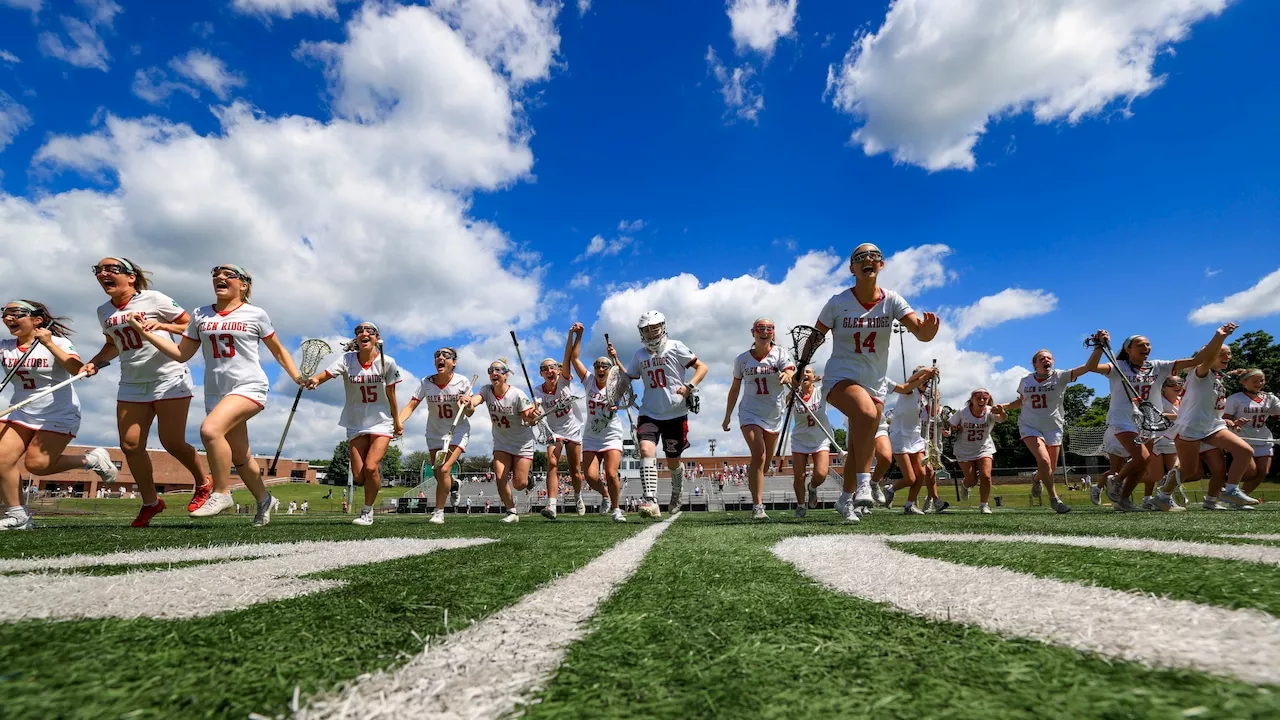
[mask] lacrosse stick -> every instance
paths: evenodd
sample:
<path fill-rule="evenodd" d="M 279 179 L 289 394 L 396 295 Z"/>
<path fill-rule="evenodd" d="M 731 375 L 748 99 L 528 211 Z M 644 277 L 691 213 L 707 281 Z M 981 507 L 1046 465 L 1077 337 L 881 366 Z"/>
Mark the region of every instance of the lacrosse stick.
<path fill-rule="evenodd" d="M 606 393 L 612 405 L 609 415 L 602 414 L 596 421 L 595 431 L 600 432 L 611 421 L 619 407 L 624 408 L 628 422 L 635 454 L 639 452 L 638 438 L 635 425 L 631 413 L 631 408 L 637 406 L 637 398 L 632 385 L 632 379 L 619 365 L 615 365 L 611 370 L 606 382 Z M 605 333 L 606 346 L 611 345 L 609 334 Z"/>
<path fill-rule="evenodd" d="M 1131 403 L 1138 402 L 1137 410 L 1140 416 L 1140 428 L 1148 433 L 1161 432 L 1170 428 L 1172 423 L 1155 405 L 1148 400 L 1143 400 L 1119 366 L 1109 347 L 1109 343 L 1097 341 L 1093 336 L 1085 340 L 1085 347 L 1100 346 L 1114 369 L 1119 374 L 1128 397 Z"/>
<path fill-rule="evenodd" d="M 323 339 L 307 339 L 301 345 L 301 360 L 299 371 L 301 375 L 308 377 L 314 374 L 322 359 L 332 353 L 330 346 Z M 288 417 L 279 443 L 271 464 L 268 470 L 268 476 L 276 476 L 277 465 L 280 456 L 295 413 L 303 393 L 305 387 L 300 385 Z"/>
<path fill-rule="evenodd" d="M 796 359 L 796 368 L 793 378 L 793 382 L 787 396 L 783 427 L 771 456 L 779 458 L 784 447 L 799 383 L 795 380 L 803 377 L 804 372 L 811 363 L 816 350 L 824 343 L 827 335 L 818 331 L 815 327 L 803 325 L 796 325 L 790 332 L 793 343 L 793 355 Z"/>
<path fill-rule="evenodd" d="M 447 433 L 443 438 L 441 449 L 437 454 L 432 464 L 434 470 L 443 467 L 449 453 L 450 444 L 454 433 L 464 415 L 465 402 L 460 398 L 459 402 L 449 429 Z M 473 374 L 471 381 L 472 392 L 475 388 L 475 385 L 479 378 L 479 374 Z"/>
<path fill-rule="evenodd" d="M 376 345 L 379 355 L 379 361 L 380 365 L 379 374 L 382 380 L 384 393 L 390 415 L 393 420 L 397 417 L 396 408 L 392 405 L 390 395 L 387 391 L 389 384 L 387 384 L 385 355 L 383 341 L 379 338 Z M 398 443 L 401 439 L 401 435 L 393 433 L 391 443 Z"/>
<path fill-rule="evenodd" d="M 516 351 L 517 357 L 523 372 L 529 392 L 529 401 L 534 403 L 535 395 L 531 381 L 526 368 L 518 342 L 516 333 L 513 329 L 510 333 Z M 544 421 L 544 416 L 539 418 L 538 422 L 534 428 L 535 436 L 535 441 L 540 445 L 549 445 L 553 439 L 552 433 Z"/>
<path fill-rule="evenodd" d="M 56 384 L 35 392 L 25 399 L 8 407 L 0 412 L 0 417 L 4 417 L 14 412 L 71 384 L 88 376 L 87 372 L 82 371 L 71 377 Z M 103 364 L 98 366 L 99 369 L 107 367 L 110 363 L 105 361 Z"/>
<path fill-rule="evenodd" d="M 0 383 L 0 394 L 7 387 L 10 382 L 39 344 L 36 340 L 32 340 L 27 349 L 18 360 L 15 365 L 10 368 L 6 373 L 2 383 Z"/>

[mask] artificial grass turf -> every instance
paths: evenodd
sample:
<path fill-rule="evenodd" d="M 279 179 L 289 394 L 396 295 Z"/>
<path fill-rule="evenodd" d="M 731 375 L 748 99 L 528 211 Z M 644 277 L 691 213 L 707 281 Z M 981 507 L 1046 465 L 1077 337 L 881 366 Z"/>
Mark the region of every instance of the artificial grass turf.
<path fill-rule="evenodd" d="M 593 622 L 594 632 L 571 649 L 556 678 L 529 711 L 530 717 L 1027 717 L 1182 717 L 1185 711 L 1201 717 L 1280 716 L 1280 693 L 1191 671 L 1155 671 L 1029 640 L 1009 639 L 971 627 L 921 619 L 819 587 L 769 551 L 777 541 L 796 534 L 869 531 L 874 524 L 879 532 L 965 531 L 1044 532 L 1041 518 L 1009 515 L 993 523 L 986 517 L 931 518 L 926 528 L 915 518 L 890 518 L 849 528 L 821 522 L 783 522 L 751 526 L 727 516 L 691 518 L 672 527 L 630 581 L 603 605 Z M 1075 516 L 1066 526 L 1075 534 L 1113 534 L 1116 529 L 1135 531 L 1109 512 Z M 1259 519 L 1227 517 L 1193 524 L 1193 533 L 1248 532 Z M 1166 515 L 1164 520 L 1144 520 L 1143 526 L 1184 537 L 1188 530 Z M 1257 582 L 1280 591 L 1275 573 L 1262 573 Z"/>
<path fill-rule="evenodd" d="M 513 527 L 490 518 L 451 522 L 442 528 L 417 521 L 378 521 L 371 529 L 331 524 L 291 524 L 254 532 L 242 523 L 219 520 L 209 527 L 128 534 L 117 528 L 67 528 L 73 538 L 59 538 L 60 532 L 23 533 L 0 546 L 0 555 L 17 556 L 41 539 L 56 548 L 42 554 L 251 542 L 362 539 L 372 537 L 489 537 L 500 542 L 320 573 L 316 577 L 346 580 L 346 587 L 193 620 L 103 620 L 60 622 L 38 621 L 0 625 L 0 715 L 7 717 L 245 717 L 250 711 L 272 716 L 286 711 L 296 685 L 304 696 L 404 660 L 421 650 L 422 639 L 445 632 L 444 617 L 447 608 L 451 632 L 516 601 L 540 585 L 585 564 L 620 540 L 645 527 L 640 523 L 617 525 L 604 518 L 579 518 L 553 523 L 530 519 Z"/>

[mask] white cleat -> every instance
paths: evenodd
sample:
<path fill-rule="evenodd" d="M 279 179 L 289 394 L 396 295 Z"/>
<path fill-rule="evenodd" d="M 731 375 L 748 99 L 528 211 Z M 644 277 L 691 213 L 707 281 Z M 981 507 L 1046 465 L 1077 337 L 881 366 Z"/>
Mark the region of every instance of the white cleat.
<path fill-rule="evenodd" d="M 108 483 L 115 482 L 119 471 L 111 460 L 109 452 L 104 448 L 96 448 L 86 453 L 86 467 L 98 475 L 103 483 Z"/>
<path fill-rule="evenodd" d="M 269 493 L 266 497 L 256 502 L 255 509 L 255 516 L 252 522 L 252 526 L 257 527 L 262 527 L 268 525 L 271 519 L 271 512 L 279 507 L 279 501 Z M 372 522 L 372 515 L 370 514 L 370 525 Z"/>
<path fill-rule="evenodd" d="M 883 506 L 887 509 L 892 508 L 893 500 L 896 492 L 893 485 L 886 483 L 883 488 L 883 498 L 884 496 Z"/>
<path fill-rule="evenodd" d="M 751 516 L 751 520 L 768 520 L 769 518 L 762 506 L 757 507 L 753 508 Z"/>
<path fill-rule="evenodd" d="M 1227 505 L 1212 498 L 1206 497 L 1203 501 L 1202 506 L 1205 510 L 1216 511 L 1225 511 L 1230 509 Z"/>
<path fill-rule="evenodd" d="M 1238 487 L 1230 490 L 1223 490 L 1219 496 L 1220 501 L 1226 504 L 1240 508 L 1245 507 L 1250 507 L 1260 503 L 1257 499 L 1251 497 Z"/>
<path fill-rule="evenodd" d="M 904 515 L 926 515 L 925 511 L 915 504 L 904 505 L 903 512 Z"/>
<path fill-rule="evenodd" d="M 638 512 L 643 517 L 653 519 L 660 519 L 661 515 L 660 508 L 654 499 L 646 499 L 640 506 Z"/>
<path fill-rule="evenodd" d="M 808 509 L 818 509 L 820 502 L 818 492 L 818 488 L 806 485 L 808 489 L 805 505 Z"/>
<path fill-rule="evenodd" d="M 627 521 L 624 513 L 621 508 L 617 508 L 612 511 L 612 521 L 620 523 L 624 523 Z"/>
<path fill-rule="evenodd" d="M 878 506 L 886 506 L 886 502 L 885 495 L 880 485 L 872 482 L 871 488 L 872 496 L 874 504 Z"/>
<path fill-rule="evenodd" d="M 550 520 L 557 520 L 557 511 L 554 505 L 548 505 L 541 510 L 540 514 L 544 517 Z"/>
<path fill-rule="evenodd" d="M 579 516 L 585 516 L 586 512 L 586 505 L 580 494 L 576 497 L 575 508 L 576 514 Z"/>
<path fill-rule="evenodd" d="M 437 525 L 442 525 L 445 523 L 444 512 L 443 510 L 435 510 L 428 522 Z M 373 522 L 371 518 L 370 523 Z"/>
<path fill-rule="evenodd" d="M 858 481 L 854 497 L 854 505 L 857 507 L 868 507 L 873 506 L 874 502 L 870 486 L 871 484 L 869 480 L 865 481 Z"/>
<path fill-rule="evenodd" d="M 837 512 L 845 523 L 858 523 L 860 519 L 855 511 L 855 507 L 853 502 L 843 502 L 838 498 L 834 506 Z"/>
<path fill-rule="evenodd" d="M 226 510 L 233 508 L 235 504 L 230 493 L 224 493 L 212 492 L 202 505 L 188 514 L 192 517 L 212 517 Z"/>
<path fill-rule="evenodd" d="M 795 517 L 798 519 L 802 519 L 806 516 L 808 509 L 804 504 L 798 504 L 795 510 Z"/>
<path fill-rule="evenodd" d="M 362 510 L 357 517 L 353 519 L 352 524 L 362 526 L 371 526 L 374 522 L 373 510 L 365 511 Z M 432 520 L 434 520 L 434 513 Z"/>
<path fill-rule="evenodd" d="M 993 512 L 988 504 L 982 503 L 979 508 L 980 514 L 988 515 L 992 515 Z"/>
<path fill-rule="evenodd" d="M 507 512 L 501 520 L 502 523 L 513 524 L 518 523 L 520 518 L 518 514 L 514 512 Z"/>
<path fill-rule="evenodd" d="M 1092 504 L 1097 505 L 1101 505 L 1102 486 L 1097 484 L 1090 487 L 1090 499 Z"/>
<path fill-rule="evenodd" d="M 1157 495 L 1152 499 L 1151 510 L 1166 512 L 1183 512 L 1187 509 L 1178 505 L 1174 499 L 1170 496 L 1161 497 Z"/>
<path fill-rule="evenodd" d="M 0 516 L 0 531 L 4 531 L 13 530 L 17 531 L 34 529 L 34 524 L 32 516 L 28 513 L 24 512 L 22 516 L 17 516 L 7 513 Z"/>

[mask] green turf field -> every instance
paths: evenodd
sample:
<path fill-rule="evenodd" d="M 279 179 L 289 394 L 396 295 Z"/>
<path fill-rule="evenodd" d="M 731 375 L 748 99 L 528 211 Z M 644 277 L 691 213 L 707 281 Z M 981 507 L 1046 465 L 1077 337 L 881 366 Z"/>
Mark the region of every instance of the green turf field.
<path fill-rule="evenodd" d="M 920 618 L 819 585 L 770 551 L 779 541 L 805 535 L 921 533 L 1069 534 L 1280 546 L 1280 542 L 1224 538 L 1238 533 L 1280 533 L 1280 507 L 1272 504 L 1251 512 L 1118 515 L 1089 505 L 1061 517 L 1046 509 L 1009 509 L 987 518 L 968 511 L 914 518 L 882 510 L 855 527 L 839 524 L 833 511 L 817 511 L 801 522 L 777 511 L 769 523 L 752 523 L 739 513 L 685 514 L 658 539 L 633 576 L 598 607 L 585 637 L 571 644 L 554 677 L 532 696 L 531 717 L 1065 717 L 1280 717 L 1280 688 L 1184 669 L 1155 669 L 1024 638 L 1009 638 L 969 625 Z M 38 531 L 0 534 L 0 558 L 8 560 L 168 548 L 398 538 L 488 538 L 497 542 L 327 570 L 315 577 L 345 581 L 345 586 L 189 619 L 19 620 L 0 621 L 0 717 L 287 717 L 296 688 L 299 704 L 374 670 L 403 665 L 433 637 L 440 639 L 494 615 L 550 581 L 568 577 L 611 547 L 653 525 L 634 516 L 623 526 L 597 516 L 549 521 L 530 515 L 514 526 L 499 524 L 496 516 L 451 518 L 445 527 L 427 525 L 424 517 L 380 516 L 372 528 L 355 527 L 340 517 L 289 518 L 255 530 L 244 516 L 195 522 L 175 512 L 147 531 L 133 531 L 115 517 L 46 520 Z M 892 543 L 910 554 L 970 566 L 1001 567 L 1030 575 L 1280 616 L 1280 566 L 1146 552 L 995 542 Z M 48 571 L 39 582 L 97 579 L 106 583 L 129 571 L 200 572 L 217 585 L 221 560 L 147 561 Z M 23 579 L 31 573 L 6 568 L 0 586 Z M 95 601 L 87 596 L 46 598 L 68 606 Z M 1133 616 L 1132 624 L 1161 623 L 1160 617 Z M 201 600 L 200 587 L 191 588 L 188 602 Z M 1215 628 L 1187 628 L 1191 638 Z"/>

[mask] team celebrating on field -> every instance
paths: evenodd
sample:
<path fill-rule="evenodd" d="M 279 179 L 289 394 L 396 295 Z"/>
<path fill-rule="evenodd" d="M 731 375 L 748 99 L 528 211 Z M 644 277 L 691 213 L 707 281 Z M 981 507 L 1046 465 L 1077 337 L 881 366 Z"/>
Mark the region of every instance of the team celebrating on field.
<path fill-rule="evenodd" d="M 434 525 L 443 523 L 453 466 L 468 447 L 471 415 L 484 405 L 490 416 L 493 468 L 507 523 L 519 522 L 512 491 L 529 488 L 534 451 L 542 445 L 548 454 L 546 518 L 557 518 L 560 458 L 565 458 L 580 516 L 584 483 L 605 498 L 601 511 L 624 523 L 619 472 L 628 420 L 639 453 L 643 517 L 659 517 L 657 452 L 660 444 L 671 476 L 671 510 L 680 507 L 689 414 L 700 410 L 698 389 L 709 369 L 687 345 L 667 336 L 665 316 L 649 310 L 638 321 L 641 345 L 625 365 L 611 341 L 589 370 L 580 357 L 585 327 L 577 322 L 569 329 L 563 360 L 542 359 L 536 387 L 523 367 L 527 392 L 511 383 L 512 365 L 505 357 L 489 363 L 485 385 L 456 372 L 458 352 L 447 346 L 434 352 L 435 374 L 424 377 L 402 409 L 396 394 L 402 368 L 384 352 L 377 324 L 360 321 L 352 339 L 324 370 L 307 377 L 280 342 L 267 312 L 250 302 L 253 276 L 237 264 L 212 268 L 214 301 L 189 313 L 170 297 L 149 287 L 149 273 L 125 257 L 106 257 L 92 267 L 109 300 L 96 310 L 105 341 L 93 358 L 81 362 L 66 321 L 39 302 L 18 299 L 3 306 L 3 321 L 12 338 L 0 341 L 5 386 L 13 385 L 12 405 L 0 418 L 0 529 L 31 529 L 32 517 L 21 501 L 20 470 L 42 476 L 85 467 L 111 483 L 118 473 L 105 448 L 74 456 L 63 453 L 80 428 L 80 406 L 73 383 L 118 360 L 121 368 L 116 411 L 120 446 L 144 502 L 132 526 L 145 527 L 167 506 L 156 490 L 145 442 L 155 421 L 163 448 L 191 472 L 196 487 L 187 509 L 192 517 L 214 516 L 232 507 L 232 468 L 256 500 L 253 526 L 266 525 L 277 506 L 250 451 L 248 421 L 264 409 L 270 385 L 257 351 L 260 341 L 298 385 L 309 390 L 341 377 L 346 395 L 339 423 L 347 432 L 354 483 L 363 487 L 364 505 L 354 524 L 372 525 L 382 458 L 411 415 L 425 402 L 427 446 L 436 482 Z M 766 468 L 790 431 L 798 518 L 817 505 L 817 492 L 832 469 L 831 447 L 842 457 L 846 471 L 835 507 L 842 520 L 855 523 L 874 505 L 890 506 L 896 493 L 907 489 L 906 515 L 947 509 L 937 490 L 944 435 L 952 435 L 965 491 L 979 487 L 979 512 L 989 514 L 995 444 L 991 429 L 1017 407 L 1019 435 L 1037 461 L 1036 477 L 1058 513 L 1069 512 L 1053 480 L 1064 437 L 1066 387 L 1089 371 L 1107 376 L 1112 391 L 1105 441 L 1111 471 L 1093 493 L 1096 504 L 1104 490 L 1117 511 L 1184 511 L 1175 498 L 1185 479 L 1211 478 L 1203 503 L 1206 510 L 1249 509 L 1258 502 L 1249 495 L 1268 473 L 1274 442 L 1266 420 L 1280 415 L 1280 399 L 1266 391 L 1261 370 L 1234 371 L 1243 390 L 1227 397 L 1222 377 L 1232 353 L 1224 342 L 1237 328 L 1228 322 L 1192 358 L 1153 361 L 1151 342 L 1141 334 L 1126 338 L 1113 359 L 1106 330 L 1091 336 L 1092 352 L 1083 366 L 1058 370 L 1051 350 L 1038 350 L 1013 402 L 997 405 L 986 388 L 975 389 L 957 413 L 941 406 L 937 366 L 920 366 L 901 384 L 889 380 L 889 337 L 896 323 L 927 344 L 941 329 L 937 314 L 915 312 L 902 296 L 877 284 L 886 262 L 877 246 L 862 243 L 850 255 L 854 285 L 829 299 L 813 325 L 793 329 L 794 353 L 776 342 L 775 323 L 764 317 L 752 323 L 752 346 L 736 358 L 722 425 L 729 432 L 734 410 L 750 455 L 747 473 L 754 519 L 767 519 L 762 495 Z M 185 436 L 194 383 L 187 362 L 199 351 L 203 355 L 205 417 L 200 426 L 209 475 Z M 829 404 L 847 418 L 847 450 L 839 447 L 826 418 Z M 810 360 L 830 332 L 833 352 L 820 376 Z M 884 480 L 892 463 L 902 472 L 895 482 Z M 1131 499 L 1139 483 L 1145 484 L 1140 506 Z"/>

